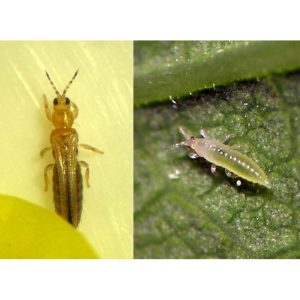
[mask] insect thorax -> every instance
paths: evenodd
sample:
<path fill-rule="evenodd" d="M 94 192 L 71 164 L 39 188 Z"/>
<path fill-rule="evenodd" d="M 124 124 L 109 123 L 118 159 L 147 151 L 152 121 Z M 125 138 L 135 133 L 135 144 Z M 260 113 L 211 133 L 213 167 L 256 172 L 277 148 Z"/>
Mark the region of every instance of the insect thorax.
<path fill-rule="evenodd" d="M 193 143 L 192 143 L 190 147 L 191 147 L 191 149 L 195 151 L 199 156 L 204 157 L 205 155 L 206 142 L 204 138 L 203 140 L 202 138 L 200 139 L 195 139 Z"/>
<path fill-rule="evenodd" d="M 71 111 L 65 110 L 67 111 L 57 111 L 53 112 L 52 116 L 52 120 L 55 127 L 58 128 L 68 128 L 72 127 L 74 119 L 73 114 Z"/>

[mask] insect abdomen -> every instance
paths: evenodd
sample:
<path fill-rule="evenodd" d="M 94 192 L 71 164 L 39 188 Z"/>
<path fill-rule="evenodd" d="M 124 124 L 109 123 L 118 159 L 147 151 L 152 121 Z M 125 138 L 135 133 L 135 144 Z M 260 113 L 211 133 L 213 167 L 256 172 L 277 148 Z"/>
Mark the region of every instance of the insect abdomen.
<path fill-rule="evenodd" d="M 216 141 L 211 141 L 205 145 L 204 158 L 216 165 L 223 167 L 235 174 L 251 182 L 258 183 L 265 186 L 270 187 L 270 183 L 266 175 L 262 169 L 252 160 L 245 155 L 235 150 L 228 146 Z"/>
<path fill-rule="evenodd" d="M 82 208 L 82 178 L 80 165 L 76 162 L 75 174 L 71 169 L 67 167 L 63 172 L 59 168 L 56 163 L 53 169 L 53 188 L 55 208 L 56 212 L 61 216 L 67 221 L 77 227 L 80 221 L 81 214 Z"/>

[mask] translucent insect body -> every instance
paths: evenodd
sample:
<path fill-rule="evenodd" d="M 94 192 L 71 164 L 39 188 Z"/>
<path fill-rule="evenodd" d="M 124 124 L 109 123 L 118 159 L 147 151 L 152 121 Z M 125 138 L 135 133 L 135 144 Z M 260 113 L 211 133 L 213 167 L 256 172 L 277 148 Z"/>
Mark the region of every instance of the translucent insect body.
<path fill-rule="evenodd" d="M 193 159 L 201 157 L 212 163 L 211 170 L 213 174 L 216 170 L 216 165 L 225 168 L 226 175 L 231 177 L 232 173 L 250 182 L 257 183 L 271 189 L 271 183 L 263 170 L 251 159 L 245 155 L 234 149 L 235 148 L 224 144 L 228 137 L 222 142 L 209 138 L 206 132 L 202 128 L 200 131 L 202 138 L 197 138 L 187 133 L 182 127 L 178 128 L 186 140 L 180 143 L 175 144 L 174 147 L 183 146 L 188 147 L 190 151 L 189 156 Z M 241 181 L 237 179 L 237 186 L 241 186 Z"/>

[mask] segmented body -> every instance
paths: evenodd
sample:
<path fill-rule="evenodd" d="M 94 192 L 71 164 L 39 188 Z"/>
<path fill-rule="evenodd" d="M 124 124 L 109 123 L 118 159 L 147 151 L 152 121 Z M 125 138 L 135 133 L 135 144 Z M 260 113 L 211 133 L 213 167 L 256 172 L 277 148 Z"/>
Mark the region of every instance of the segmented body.
<path fill-rule="evenodd" d="M 81 169 L 77 159 L 77 152 L 78 136 L 76 130 L 72 128 L 61 128 L 59 129 L 54 129 L 51 134 L 51 141 L 55 163 L 53 169 L 53 187 L 55 208 L 56 212 L 60 215 L 67 221 L 77 227 L 80 220 L 82 208 L 82 180 Z"/>
<path fill-rule="evenodd" d="M 229 176 L 231 172 L 240 177 L 252 182 L 271 188 L 271 183 L 264 171 L 252 159 L 236 150 L 232 147 L 224 144 L 228 137 L 227 137 L 223 143 L 214 139 L 209 138 L 205 130 L 201 129 L 200 133 L 204 138 L 196 138 L 186 131 L 183 127 L 179 127 L 179 130 L 186 140 L 177 144 L 173 145 L 174 147 L 185 146 L 190 149 L 190 157 L 193 158 L 202 157 L 212 163 L 211 171 L 215 173 L 216 166 L 220 166 L 226 169 L 226 172 Z M 241 185 L 240 179 L 237 182 L 237 186 Z"/>
<path fill-rule="evenodd" d="M 57 96 L 53 101 L 53 111 L 52 114 L 46 97 L 44 94 L 44 103 L 47 119 L 53 124 L 55 128 L 52 132 L 50 137 L 51 147 L 46 147 L 40 153 L 42 157 L 51 148 L 55 162 L 56 163 L 47 165 L 44 170 L 45 190 L 48 188 L 48 171 L 53 170 L 53 186 L 55 209 L 57 213 L 74 226 L 77 227 L 80 221 L 82 206 L 82 183 L 81 166 L 86 169 L 85 175 L 87 186 L 89 186 L 89 165 L 84 161 L 77 161 L 78 145 L 94 152 L 103 154 L 103 152 L 93 147 L 86 144 L 78 144 L 78 135 L 76 131 L 72 126 L 78 115 L 78 109 L 75 103 L 65 96 L 68 89 L 77 75 L 78 69 L 64 90 L 62 94 L 59 93 L 47 72 L 45 72 Z"/>
<path fill-rule="evenodd" d="M 264 171 L 251 159 L 245 155 L 235 150 L 231 147 L 220 142 L 212 139 L 201 139 L 201 143 L 197 143 L 198 138 L 191 147 L 199 156 L 203 156 L 207 160 L 218 166 L 220 166 L 226 169 L 240 177 L 245 179 L 251 182 L 260 184 L 265 186 L 269 188 L 271 187 L 269 180 Z"/>

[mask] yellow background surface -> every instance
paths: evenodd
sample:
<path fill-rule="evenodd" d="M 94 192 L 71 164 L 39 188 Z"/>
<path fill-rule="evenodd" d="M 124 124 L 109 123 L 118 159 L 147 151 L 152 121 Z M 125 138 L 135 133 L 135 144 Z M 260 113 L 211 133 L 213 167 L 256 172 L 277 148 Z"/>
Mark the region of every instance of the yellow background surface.
<path fill-rule="evenodd" d="M 12 196 L 0 195 L 0 258 L 20 258 L 24 259 L 33 258 L 62 259 L 73 258 L 99 258 L 89 244 L 82 234 L 69 224 L 65 220 L 49 210 L 37 205 Z"/>
<path fill-rule="evenodd" d="M 133 42 L 119 41 L 51 42 L 0 42 L 0 138 L 1 142 L 0 163 L 0 193 L 17 196 L 54 211 L 52 184 L 45 194 L 43 172 L 45 166 L 53 161 L 51 153 L 47 153 L 42 160 L 38 154 L 41 149 L 50 145 L 49 138 L 53 126 L 45 117 L 42 95 L 45 94 L 52 105 L 55 94 L 45 75 L 45 70 L 47 70 L 60 93 L 79 67 L 79 74 L 66 94 L 79 107 L 79 115 L 75 122 L 74 128 L 78 131 L 80 143 L 86 143 L 104 151 L 104 156 L 79 148 L 79 159 L 90 164 L 90 188 L 87 188 L 84 182 L 82 219 L 78 229 L 86 238 L 102 258 L 131 258 L 133 254 L 133 112 L 132 96 Z"/>

